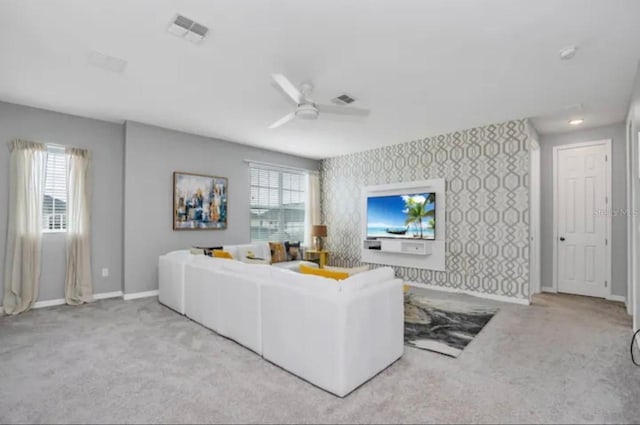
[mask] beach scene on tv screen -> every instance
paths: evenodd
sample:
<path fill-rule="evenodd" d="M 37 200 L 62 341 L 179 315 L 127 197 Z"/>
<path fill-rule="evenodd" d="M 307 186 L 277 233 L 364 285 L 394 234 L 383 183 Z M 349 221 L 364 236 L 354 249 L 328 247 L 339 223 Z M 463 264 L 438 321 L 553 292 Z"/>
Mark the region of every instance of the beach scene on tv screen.
<path fill-rule="evenodd" d="M 367 237 L 435 239 L 435 193 L 419 193 L 411 194 L 367 197 Z"/>

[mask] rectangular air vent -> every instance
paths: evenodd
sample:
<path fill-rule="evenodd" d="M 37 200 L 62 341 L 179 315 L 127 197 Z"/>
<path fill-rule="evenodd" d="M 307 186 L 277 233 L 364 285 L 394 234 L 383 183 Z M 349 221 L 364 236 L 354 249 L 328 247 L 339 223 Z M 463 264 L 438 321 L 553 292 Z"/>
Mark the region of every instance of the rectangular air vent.
<path fill-rule="evenodd" d="M 205 37 L 209 31 L 208 27 L 205 26 L 190 19 L 178 14 L 171 23 L 167 31 L 172 34 L 186 39 L 192 42 L 197 43 L 201 42 Z"/>
<path fill-rule="evenodd" d="M 91 51 L 88 60 L 91 65 L 101 68 L 105 70 L 120 74 L 124 73 L 127 63 L 127 61 L 123 59 L 107 55 L 101 53 L 96 51 Z"/>
<path fill-rule="evenodd" d="M 352 103 L 356 100 L 350 96 L 346 94 L 343 94 L 331 100 L 334 104 L 341 105 L 347 105 Z"/>

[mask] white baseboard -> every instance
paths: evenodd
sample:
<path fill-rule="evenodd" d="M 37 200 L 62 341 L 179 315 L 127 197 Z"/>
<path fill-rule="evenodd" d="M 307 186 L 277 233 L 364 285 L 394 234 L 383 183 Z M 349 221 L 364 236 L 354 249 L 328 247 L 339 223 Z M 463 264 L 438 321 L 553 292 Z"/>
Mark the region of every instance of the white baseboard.
<path fill-rule="evenodd" d="M 35 303 L 34 304 L 32 308 L 35 309 L 45 308 L 55 306 L 63 305 L 66 303 L 65 299 L 53 299 L 55 300 L 51 300 L 39 301 Z M 4 309 L 3 307 L 0 307 L 0 316 L 3 316 L 5 314 Z"/>
<path fill-rule="evenodd" d="M 522 305 L 530 305 L 530 301 L 527 299 L 522 299 L 499 295 L 489 294 L 466 290 L 459 289 L 455 288 L 451 288 L 443 287 L 416 282 L 406 282 L 407 285 L 416 287 L 444 292 L 453 293 L 458 293 L 496 301 L 512 303 Z"/>
<path fill-rule="evenodd" d="M 33 308 L 42 308 L 61 305 L 67 304 L 65 299 L 55 299 L 53 300 L 39 301 L 34 304 Z M 98 300 L 112 298 L 122 297 L 123 295 L 122 291 L 115 291 L 103 293 L 93 294 L 93 300 Z"/>
<path fill-rule="evenodd" d="M 158 290 L 152 290 L 154 291 L 138 292 L 139 293 L 124 294 L 124 300 L 132 300 L 142 298 L 158 296 Z"/>
<path fill-rule="evenodd" d="M 49 307 L 62 305 L 66 304 L 66 300 L 64 298 L 62 299 L 57 299 L 41 301 L 36 302 L 33 306 L 34 309 L 44 308 Z"/>
<path fill-rule="evenodd" d="M 108 292 L 96 294 L 93 295 L 93 300 L 99 300 L 113 298 L 119 298 L 123 297 L 123 292 L 121 291 L 115 291 L 113 292 Z"/>
<path fill-rule="evenodd" d="M 625 296 L 615 295 L 612 294 L 610 295 L 605 298 L 610 301 L 626 303 L 626 298 Z"/>
<path fill-rule="evenodd" d="M 611 294 L 604 298 L 610 301 L 626 303 L 626 298 L 625 296 L 615 295 Z M 559 293 L 552 287 L 544 286 L 541 288 L 543 293 L 551 293 L 555 294 Z"/>
<path fill-rule="evenodd" d="M 66 305 L 66 301 L 63 297 L 63 299 L 58 299 L 39 301 L 34 304 L 32 308 L 35 309 L 44 308 L 62 305 Z M 122 291 L 116 291 L 112 292 L 100 293 L 93 295 L 93 300 L 97 300 L 122 297 L 123 295 Z M 4 308 L 0 306 L 0 316 L 4 315 Z"/>

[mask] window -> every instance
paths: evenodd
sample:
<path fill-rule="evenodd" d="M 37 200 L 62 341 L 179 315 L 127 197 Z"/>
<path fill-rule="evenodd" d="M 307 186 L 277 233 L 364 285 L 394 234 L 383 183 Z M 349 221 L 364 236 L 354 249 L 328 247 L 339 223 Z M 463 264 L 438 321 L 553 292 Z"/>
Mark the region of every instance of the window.
<path fill-rule="evenodd" d="M 264 165 L 250 164 L 250 179 L 251 237 L 252 241 L 304 241 L 305 224 L 306 176 L 304 172 L 287 169 L 281 169 Z"/>
<path fill-rule="evenodd" d="M 45 175 L 45 187 L 43 203 L 43 232 L 65 232 L 67 227 L 67 189 L 66 185 L 67 163 L 64 147 L 48 145 L 48 154 Z"/>

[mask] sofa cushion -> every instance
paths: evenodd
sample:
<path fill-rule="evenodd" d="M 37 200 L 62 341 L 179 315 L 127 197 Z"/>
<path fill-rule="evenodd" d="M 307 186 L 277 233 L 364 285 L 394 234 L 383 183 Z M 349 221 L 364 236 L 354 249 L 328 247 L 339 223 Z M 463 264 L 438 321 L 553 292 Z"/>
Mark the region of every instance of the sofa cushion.
<path fill-rule="evenodd" d="M 185 258 L 183 259 L 189 258 L 193 255 L 190 250 L 176 250 L 165 254 L 166 257 L 177 258 Z"/>
<path fill-rule="evenodd" d="M 287 261 L 287 257 L 285 247 L 283 242 L 269 242 L 270 249 L 271 253 L 271 262 L 276 263 L 280 262 Z"/>
<path fill-rule="evenodd" d="M 349 274 L 345 272 L 335 271 L 330 270 L 322 268 L 315 268 L 306 266 L 302 263 L 299 268 L 299 269 L 302 274 L 315 275 L 319 276 L 333 279 L 338 280 L 343 280 L 348 278 Z"/>
<path fill-rule="evenodd" d="M 364 266 L 352 267 L 344 267 L 326 266 L 323 268 L 328 270 L 340 272 L 344 272 L 352 276 L 358 273 L 364 272 L 370 270 L 370 269 L 369 265 L 362 265 Z"/>
<path fill-rule="evenodd" d="M 222 266 L 224 263 L 228 262 L 228 260 L 212 257 L 195 255 L 197 256 L 193 256 L 191 263 L 198 265 L 202 265 L 204 266 L 217 268 Z"/>
<path fill-rule="evenodd" d="M 318 291 L 328 293 L 335 293 L 340 292 L 340 286 L 337 280 L 314 275 L 307 275 L 289 270 L 279 269 L 272 266 L 271 277 L 274 281 L 300 289 Z"/>
<path fill-rule="evenodd" d="M 270 265 L 260 264 L 249 264 L 239 261 L 225 261 L 222 265 L 222 269 L 232 272 L 247 276 L 270 276 L 271 267 Z"/>
<path fill-rule="evenodd" d="M 383 267 L 356 274 L 346 279 L 341 281 L 342 292 L 352 292 L 360 290 L 382 282 L 391 280 L 395 278 L 395 274 L 393 269 L 389 267 Z"/>
<path fill-rule="evenodd" d="M 288 270 L 294 271 L 295 272 L 299 272 L 300 265 L 303 264 L 308 267 L 319 268 L 318 264 L 313 262 L 307 261 L 300 260 L 296 261 L 288 261 L 276 263 L 272 264 L 273 267 Z"/>

